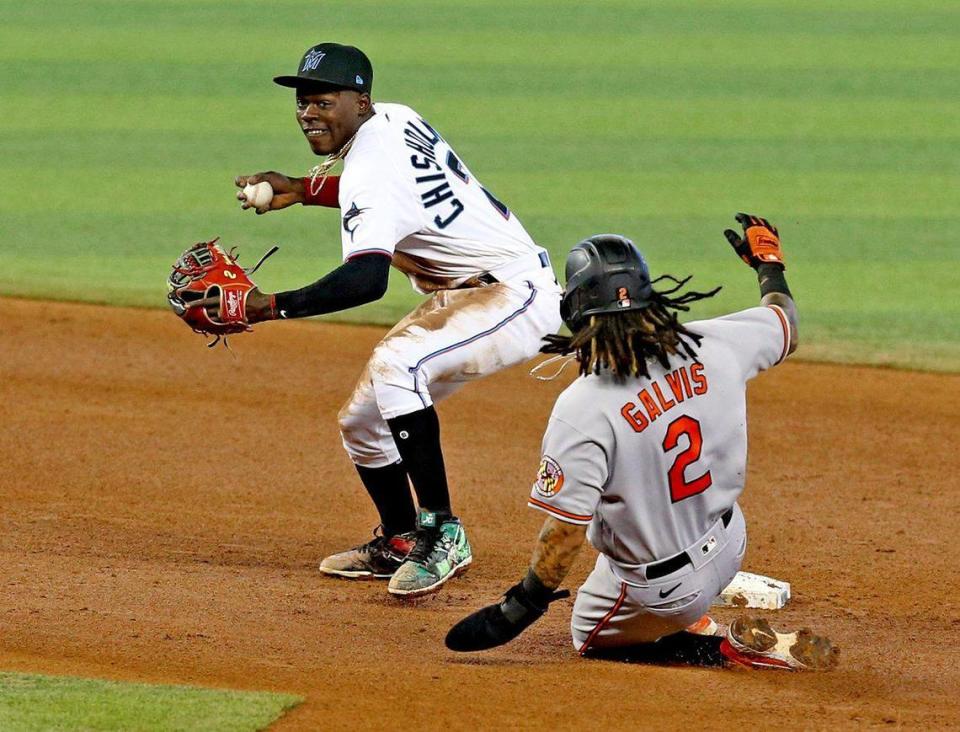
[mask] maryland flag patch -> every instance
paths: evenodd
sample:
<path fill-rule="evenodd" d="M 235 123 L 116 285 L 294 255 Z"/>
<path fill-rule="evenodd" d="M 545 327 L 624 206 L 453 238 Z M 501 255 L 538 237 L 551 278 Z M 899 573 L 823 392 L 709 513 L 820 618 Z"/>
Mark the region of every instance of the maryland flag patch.
<path fill-rule="evenodd" d="M 542 496 L 549 498 L 554 496 L 561 490 L 564 480 L 564 475 L 562 469 L 556 460 L 546 455 L 543 457 L 538 470 L 537 479 L 534 485 L 536 492 Z"/>

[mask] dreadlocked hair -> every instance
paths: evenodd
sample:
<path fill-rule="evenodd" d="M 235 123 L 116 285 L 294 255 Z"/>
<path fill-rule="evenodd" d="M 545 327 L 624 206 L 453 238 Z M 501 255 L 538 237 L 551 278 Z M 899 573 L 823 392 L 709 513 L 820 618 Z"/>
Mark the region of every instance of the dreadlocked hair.
<path fill-rule="evenodd" d="M 676 311 L 690 311 L 689 303 L 713 297 L 722 287 L 717 287 L 707 292 L 690 291 L 675 295 L 693 276 L 679 279 L 665 274 L 651 283 L 668 280 L 675 284 L 671 288 L 652 292 L 651 304 L 641 310 L 592 315 L 587 323 L 570 336 L 554 334 L 545 337 L 546 344 L 539 350 L 544 353 L 563 354 L 576 353 L 581 375 L 596 374 L 607 368 L 619 382 L 630 376 L 650 378 L 647 361 L 655 360 L 665 368 L 669 367 L 669 356 L 678 354 L 685 360 L 697 360 L 696 351 L 703 337 L 687 329 L 678 321 Z"/>

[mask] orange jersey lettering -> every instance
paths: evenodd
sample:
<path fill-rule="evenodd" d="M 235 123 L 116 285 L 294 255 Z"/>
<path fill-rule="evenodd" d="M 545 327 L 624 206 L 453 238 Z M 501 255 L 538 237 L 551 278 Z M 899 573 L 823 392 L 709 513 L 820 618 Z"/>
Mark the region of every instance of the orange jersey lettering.
<path fill-rule="evenodd" d="M 665 378 L 677 402 L 683 402 L 686 397 L 683 388 L 679 372 L 683 369 L 679 369 L 665 374 Z"/>
<path fill-rule="evenodd" d="M 688 398 L 693 396 L 692 388 L 689 379 L 688 373 L 686 367 L 682 367 L 678 370 L 687 396 Z"/>
<path fill-rule="evenodd" d="M 694 363 L 690 368 L 691 377 L 694 384 L 694 394 L 701 395 L 707 393 L 708 385 L 706 376 L 703 372 L 704 367 L 702 363 Z"/>
<path fill-rule="evenodd" d="M 659 384 L 654 381 L 651 385 L 659 403 L 664 412 L 670 409 L 676 405 L 676 401 L 665 399 Z"/>
<path fill-rule="evenodd" d="M 645 388 L 638 393 L 638 397 L 643 405 L 651 422 L 656 420 L 656 419 L 662 412 Z"/>
<path fill-rule="evenodd" d="M 642 432 L 648 426 L 649 422 L 645 415 L 638 409 L 636 404 L 629 402 L 622 406 L 620 413 L 635 432 Z"/>

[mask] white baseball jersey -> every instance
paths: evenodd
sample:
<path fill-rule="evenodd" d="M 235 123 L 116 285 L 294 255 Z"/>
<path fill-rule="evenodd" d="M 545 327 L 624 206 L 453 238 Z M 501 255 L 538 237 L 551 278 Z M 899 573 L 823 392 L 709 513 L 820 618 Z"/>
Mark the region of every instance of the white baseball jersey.
<path fill-rule="evenodd" d="M 543 251 L 532 240 L 514 214 L 482 186 L 438 132 L 409 107 L 400 104 L 380 103 L 375 105 L 376 114 L 360 127 L 345 160 L 339 188 L 339 202 L 342 214 L 342 244 L 344 260 L 373 250 L 393 256 L 393 265 L 407 274 L 419 292 L 453 288 L 473 276 L 496 269 L 524 255 L 536 255 Z"/>
<path fill-rule="evenodd" d="M 528 504 L 568 523 L 589 524 L 588 537 L 592 545 L 614 563 L 621 576 L 628 577 L 631 567 L 674 556 L 698 541 L 722 514 L 733 507 L 744 485 L 747 452 L 746 383 L 760 371 L 780 362 L 789 351 L 789 326 L 783 311 L 776 306 L 756 307 L 719 318 L 688 323 L 687 328 L 703 337 L 696 362 L 673 357 L 668 368 L 649 362 L 650 377 L 617 382 L 608 374 L 581 376 L 556 401 L 543 441 L 543 458 Z"/>

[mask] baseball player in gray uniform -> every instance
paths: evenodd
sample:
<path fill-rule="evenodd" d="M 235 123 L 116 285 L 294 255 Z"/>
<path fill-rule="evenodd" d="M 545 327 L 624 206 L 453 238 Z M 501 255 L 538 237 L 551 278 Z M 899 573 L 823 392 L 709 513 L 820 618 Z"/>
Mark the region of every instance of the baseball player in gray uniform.
<path fill-rule="evenodd" d="M 536 356 L 543 336 L 560 328 L 560 290 L 545 250 L 533 241 L 515 215 L 480 182 L 440 133 L 409 106 L 371 101 L 373 71 L 368 57 L 355 47 L 325 42 L 306 50 L 295 75 L 275 77 L 275 83 L 295 90 L 297 121 L 313 153 L 327 157 L 306 179 L 270 172 L 237 177 L 238 188 L 267 181 L 274 191 L 270 203 L 256 205 L 238 192 L 243 207 L 262 213 L 299 204 L 339 207 L 343 264 L 318 281 L 298 290 L 269 294 L 252 289 L 246 303 L 248 322 L 303 317 L 346 309 L 379 299 L 386 292 L 390 265 L 406 274 L 416 290 L 430 297 L 391 330 L 378 345 L 339 417 L 343 444 L 380 515 L 381 525 L 372 540 L 322 560 L 320 571 L 337 577 L 389 579 L 389 593 L 409 597 L 432 592 L 472 563 L 472 551 L 461 522 L 452 511 L 434 403 L 471 381 Z M 344 163 L 341 177 L 327 175 L 337 161 Z M 410 493 L 411 482 L 418 501 L 419 512 Z"/>
<path fill-rule="evenodd" d="M 556 592 L 586 537 L 599 552 L 594 569 L 576 594 L 571 625 L 573 644 L 581 655 L 644 661 L 719 666 L 735 664 L 764 668 L 821 669 L 834 665 L 837 653 L 829 641 L 808 631 L 777 633 L 764 619 L 745 617 L 733 621 L 724 638 L 688 632 L 740 569 L 746 547 L 745 522 L 737 500 L 744 486 L 747 453 L 746 383 L 763 370 L 781 363 L 797 344 L 796 309 L 787 286 L 777 230 L 763 218 L 738 213 L 744 233 L 724 232 L 739 255 L 758 272 L 762 305 L 722 317 L 681 324 L 676 313 L 717 292 L 679 294 L 688 279 L 651 278 L 643 257 L 629 240 L 610 234 L 581 241 L 569 254 L 561 313 L 573 335 L 548 337 L 545 352 L 576 355 L 582 375 L 557 399 L 543 441 L 543 457 L 528 503 L 547 514 L 527 576 L 507 592 L 504 599 L 465 618 L 448 633 L 447 646 L 458 651 L 483 650 L 509 641 L 544 613 Z M 670 286 L 657 290 L 654 285 L 665 280 Z"/>

